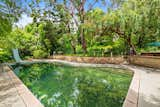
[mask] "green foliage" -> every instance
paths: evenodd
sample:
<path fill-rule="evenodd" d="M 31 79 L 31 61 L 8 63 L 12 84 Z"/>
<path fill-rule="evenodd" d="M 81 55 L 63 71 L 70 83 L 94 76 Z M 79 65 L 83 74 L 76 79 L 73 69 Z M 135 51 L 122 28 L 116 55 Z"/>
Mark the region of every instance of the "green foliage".
<path fill-rule="evenodd" d="M 3 61 L 7 61 L 8 59 L 12 59 L 10 58 L 11 54 L 10 50 L 12 46 L 10 43 L 8 35 L 9 35 L 12 30 L 14 22 L 18 21 L 17 20 L 20 16 L 22 11 L 21 10 L 23 7 L 20 5 L 22 4 L 21 1 L 13 0 L 1 0 L 0 3 L 0 49 L 2 49 L 3 51 L 0 50 L 0 60 Z"/>
<path fill-rule="evenodd" d="M 34 42 L 37 42 L 37 46 L 40 47 L 46 48 L 44 49 L 48 52 L 46 53 L 52 54 L 54 50 L 55 51 L 60 50 L 61 48 L 61 46 L 58 41 L 59 41 L 59 40 L 62 35 L 62 29 L 60 29 L 60 26 L 53 23 L 49 21 L 44 21 L 46 22 L 35 23 L 28 25 L 25 30 L 33 35 L 35 35 L 35 37 L 34 37 L 36 41 Z"/>
<path fill-rule="evenodd" d="M 48 54 L 43 50 L 34 50 L 33 53 L 33 57 L 36 58 L 47 58 Z"/>
<path fill-rule="evenodd" d="M 57 50 L 56 49 L 60 47 L 59 42 L 58 44 L 58 39 L 62 36 L 62 32 L 63 32 L 61 28 L 60 30 L 60 26 L 52 23 L 50 22 L 46 22 L 45 26 L 43 30 L 45 31 L 44 35 L 44 39 L 40 39 L 42 40 L 42 43 L 44 46 L 49 52 L 50 54 L 54 53 L 52 52 Z"/>
<path fill-rule="evenodd" d="M 124 55 L 125 53 L 125 49 L 126 47 L 124 42 L 122 38 L 118 38 L 120 39 L 115 40 L 113 46 L 112 51 L 114 55 L 121 55 L 119 54 Z"/>
<path fill-rule="evenodd" d="M 16 22 L 21 15 L 22 11 L 22 10 L 26 10 L 23 8 L 25 8 L 24 4 L 22 7 L 22 2 L 24 1 L 18 0 L 20 1 L 16 0 L 1 0 L 0 3 L 0 33 L 1 31 L 0 36 L 4 36 L 6 37 L 8 33 L 10 33 L 12 31 L 12 27 L 14 23 L 15 22 Z"/>
<path fill-rule="evenodd" d="M 88 55 L 91 56 L 107 56 L 105 55 L 110 54 L 112 48 L 113 47 L 109 45 L 107 46 L 94 46 L 90 48 L 88 48 L 88 52 L 89 50 Z"/>
<path fill-rule="evenodd" d="M 82 47 L 79 45 L 76 46 L 77 53 L 82 54 L 83 54 Z"/>
<path fill-rule="evenodd" d="M 33 35 L 31 35 L 31 34 L 26 32 L 22 30 L 17 28 L 18 29 L 13 30 L 9 35 L 8 37 L 11 44 L 12 44 L 12 48 L 17 48 L 24 49 L 22 48 L 28 49 L 26 48 L 32 46 L 33 39 Z"/>
<path fill-rule="evenodd" d="M 25 3 L 27 7 L 31 12 L 27 13 L 33 18 L 33 23 L 29 24 L 23 29 L 16 28 L 12 23 L 16 22 L 20 15 L 20 10 L 25 9 L 20 4 L 20 2 L 7 0 L 8 1 L 3 1 L 0 5 L 1 9 L 0 10 L 0 33 L 0 48 L 10 53 L 12 48 L 19 48 L 22 55 L 22 57 L 35 55 L 35 52 L 40 59 L 39 50 L 45 50 L 45 54 L 50 55 L 56 53 L 61 52 L 65 54 L 73 54 L 89 56 L 109 56 L 111 52 L 115 55 L 127 54 L 132 47 L 136 52 L 149 51 L 158 51 L 159 48 L 152 49 L 152 47 L 146 47 L 145 44 L 156 41 L 160 41 L 160 18 L 159 14 L 160 10 L 160 3 L 156 0 L 142 0 L 144 1 L 136 0 L 129 0 L 125 1 L 117 0 L 111 0 L 111 7 L 105 12 L 99 8 L 93 8 L 83 11 L 83 9 L 77 10 L 79 6 L 83 8 L 84 4 L 88 6 L 87 2 L 81 3 L 81 1 L 75 1 L 71 0 L 59 2 L 55 1 L 52 2 L 48 1 L 39 0 L 35 2 L 31 0 Z M 95 4 L 97 2 L 102 3 L 103 0 L 95 0 Z M 39 6 L 43 1 L 44 7 Z M 71 3 L 74 9 L 72 9 L 69 4 Z M 8 12 L 10 9 L 14 11 L 10 13 Z M 10 8 L 5 7 L 8 5 Z M 49 6 L 48 3 L 52 3 Z M 6 10 L 7 12 L 5 12 L 2 10 Z M 41 56 L 44 57 L 45 55 Z"/>
<path fill-rule="evenodd" d="M 11 55 L 10 52 L 8 52 L 4 50 L 3 51 L 0 47 L 0 62 L 5 62 L 11 59 Z"/>
<path fill-rule="evenodd" d="M 0 36 L 4 36 L 8 34 L 10 31 L 11 33 L 11 27 L 12 29 L 11 24 L 9 21 L 9 20 L 2 18 L 2 16 L 0 16 L 0 25 L 1 23 L 0 29 L 0 33 L 1 31 Z"/>

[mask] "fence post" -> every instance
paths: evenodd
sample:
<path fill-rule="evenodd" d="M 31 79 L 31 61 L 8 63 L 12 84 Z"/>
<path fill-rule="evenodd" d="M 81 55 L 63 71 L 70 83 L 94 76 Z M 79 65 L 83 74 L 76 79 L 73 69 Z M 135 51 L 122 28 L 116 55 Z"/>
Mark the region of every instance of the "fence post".
<path fill-rule="evenodd" d="M 111 60 L 113 63 L 113 53 L 111 51 L 110 56 L 111 56 Z"/>

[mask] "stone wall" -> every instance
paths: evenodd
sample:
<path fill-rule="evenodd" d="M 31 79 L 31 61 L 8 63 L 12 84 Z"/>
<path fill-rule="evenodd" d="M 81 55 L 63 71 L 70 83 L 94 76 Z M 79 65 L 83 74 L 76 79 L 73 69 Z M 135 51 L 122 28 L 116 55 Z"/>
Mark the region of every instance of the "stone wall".
<path fill-rule="evenodd" d="M 56 55 L 54 56 L 49 57 L 51 58 L 61 60 L 72 61 L 73 62 L 88 63 L 103 64 L 109 63 L 110 64 L 119 64 L 124 62 L 126 60 L 122 57 L 85 57 L 71 56 Z"/>
<path fill-rule="evenodd" d="M 130 56 L 129 55 L 128 60 L 131 64 L 134 64 L 143 66 L 156 68 L 160 68 L 160 57 L 158 56 Z"/>

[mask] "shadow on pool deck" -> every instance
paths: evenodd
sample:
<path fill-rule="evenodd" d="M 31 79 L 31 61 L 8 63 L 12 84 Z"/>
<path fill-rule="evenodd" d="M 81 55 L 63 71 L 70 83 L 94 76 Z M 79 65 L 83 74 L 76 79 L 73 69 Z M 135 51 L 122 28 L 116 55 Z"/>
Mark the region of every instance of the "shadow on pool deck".
<path fill-rule="evenodd" d="M 8 76 L 8 72 L 2 72 L 2 69 L 0 69 L 0 107 L 18 107 L 22 106 L 20 107 L 25 107 L 25 104 L 24 104 L 22 99 L 20 97 L 14 85 L 15 84 L 17 86 L 21 84 L 16 81 L 11 81 L 11 79 L 9 75 Z"/>
<path fill-rule="evenodd" d="M 140 69 L 142 69 L 141 76 L 140 86 L 139 97 L 139 102 L 138 107 L 160 107 L 160 72 L 157 71 L 160 71 L 155 69 L 149 68 L 146 69 L 141 67 Z"/>
<path fill-rule="evenodd" d="M 144 96 L 140 96 L 141 98 L 139 102 L 138 107 L 160 107 L 160 98 L 156 96 L 152 95 L 151 96 L 147 96 L 143 95 Z"/>

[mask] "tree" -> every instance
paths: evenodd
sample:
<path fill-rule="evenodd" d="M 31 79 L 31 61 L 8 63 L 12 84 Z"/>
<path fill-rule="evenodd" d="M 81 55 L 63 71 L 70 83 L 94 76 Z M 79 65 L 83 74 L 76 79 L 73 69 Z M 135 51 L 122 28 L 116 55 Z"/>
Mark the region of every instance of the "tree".
<path fill-rule="evenodd" d="M 86 19 L 85 16 L 86 18 L 86 14 L 89 10 L 90 12 L 94 7 L 94 5 L 98 2 L 103 2 L 105 5 L 105 0 L 95 0 L 91 2 L 90 2 L 86 0 L 68 0 L 68 2 L 65 0 L 64 0 L 65 10 L 69 11 L 70 13 L 70 14 L 75 22 L 76 26 L 77 25 L 80 38 L 82 46 L 83 52 L 86 53 L 87 53 L 87 45 L 85 35 L 85 29 L 83 27 L 84 24 Z M 87 8 L 84 7 L 86 6 Z"/>
<path fill-rule="evenodd" d="M 18 20 L 18 19 L 23 11 L 25 7 L 25 6 L 20 5 L 22 4 L 22 1 L 16 0 L 1 0 L 0 3 L 0 25 L 1 23 L 0 28 L 0 36 L 3 36 L 7 34 L 5 33 L 9 33 L 11 31 L 13 23 Z"/>

